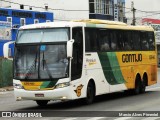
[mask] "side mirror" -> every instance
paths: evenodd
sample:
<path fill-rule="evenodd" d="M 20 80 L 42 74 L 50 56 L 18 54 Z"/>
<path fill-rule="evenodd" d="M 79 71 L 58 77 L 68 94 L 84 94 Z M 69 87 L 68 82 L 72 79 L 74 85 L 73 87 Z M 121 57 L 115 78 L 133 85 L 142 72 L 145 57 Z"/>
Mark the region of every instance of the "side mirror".
<path fill-rule="evenodd" d="M 10 55 L 9 57 L 9 45 L 14 43 L 16 41 L 12 41 L 5 43 L 3 46 L 3 54 L 4 58 L 5 58 L 9 59 Z"/>
<path fill-rule="evenodd" d="M 73 50 L 73 46 L 74 40 L 72 39 L 73 40 L 69 40 L 67 43 L 67 57 L 72 58 Z"/>

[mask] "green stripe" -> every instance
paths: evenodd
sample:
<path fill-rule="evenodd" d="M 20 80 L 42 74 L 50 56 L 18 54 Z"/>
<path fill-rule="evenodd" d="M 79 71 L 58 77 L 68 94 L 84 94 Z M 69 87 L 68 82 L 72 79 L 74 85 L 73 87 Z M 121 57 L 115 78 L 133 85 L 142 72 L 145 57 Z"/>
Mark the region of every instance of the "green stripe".
<path fill-rule="evenodd" d="M 40 88 L 49 88 L 54 87 L 58 80 L 53 80 L 55 81 L 44 81 L 42 85 L 41 84 Z"/>
<path fill-rule="evenodd" d="M 115 52 L 107 52 L 109 53 L 105 52 L 99 52 L 98 54 L 101 64 L 103 71 L 103 72 L 108 83 L 112 85 L 120 84 L 125 83 L 125 81 L 120 68 L 117 57 Z"/>

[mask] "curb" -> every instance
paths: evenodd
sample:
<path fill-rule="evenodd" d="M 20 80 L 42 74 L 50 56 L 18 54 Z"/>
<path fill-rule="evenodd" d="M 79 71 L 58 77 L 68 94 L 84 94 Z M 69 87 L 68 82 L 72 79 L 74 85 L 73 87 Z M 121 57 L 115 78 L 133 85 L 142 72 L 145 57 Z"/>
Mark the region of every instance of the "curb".
<path fill-rule="evenodd" d="M 14 90 L 13 86 L 9 86 L 11 87 L 6 87 L 0 88 L 0 92 L 13 91 Z"/>

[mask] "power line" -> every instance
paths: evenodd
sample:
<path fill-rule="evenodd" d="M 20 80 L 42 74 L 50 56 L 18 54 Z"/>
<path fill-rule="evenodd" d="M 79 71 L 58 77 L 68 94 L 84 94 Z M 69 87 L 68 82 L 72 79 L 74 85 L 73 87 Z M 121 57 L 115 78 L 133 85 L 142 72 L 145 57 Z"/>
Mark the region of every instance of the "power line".
<path fill-rule="evenodd" d="M 160 14 L 160 11 L 147 11 L 136 9 L 135 8 L 136 12 L 140 12 L 148 14 L 150 14 L 152 15 L 141 16 L 144 17 L 151 16 Z M 58 10 L 61 11 L 76 11 L 74 12 L 79 11 L 90 11 L 88 10 L 80 10 L 76 9 L 78 10 L 68 9 L 56 9 L 48 8 L 48 10 L 52 10 L 55 11 L 53 10 L 58 11 Z M 23 4 L 18 3 L 5 0 L 0 0 L 1 1 L 14 4 L 21 5 Z M 35 8 L 44 9 L 46 8 L 43 7 L 34 6 L 28 5 L 24 5 L 24 4 L 22 5 Z M 132 10 L 132 8 L 125 7 L 123 6 L 117 5 L 118 8 L 120 8 L 120 7 L 124 9 Z M 114 6 L 114 4 L 111 5 L 111 4 L 106 5 L 111 8 L 115 7 Z M 132 11 L 127 11 L 129 12 L 125 12 L 125 13 L 129 13 Z M 152 12 L 153 14 L 151 14 Z M 138 18 L 137 16 L 136 18 Z"/>
<path fill-rule="evenodd" d="M 67 11 L 90 11 L 88 10 L 73 10 L 69 9 L 71 10 L 67 9 L 57 9 L 47 8 L 50 10 L 54 10 Z M 10 3 L 19 5 L 23 5 L 19 3 L 18 3 L 5 0 L 0 0 L 8 3 Z M 22 4 L 25 6 L 36 8 L 47 9 L 43 7 L 32 6 L 30 5 L 26 5 Z"/>
<path fill-rule="evenodd" d="M 68 9 L 58 9 L 48 8 L 50 10 L 54 10 L 67 11 L 90 11 L 88 10 L 80 10 L 76 9 L 78 10 Z M 160 12 L 160 11 L 146 11 L 137 9 L 134 9 L 137 11 L 147 13 L 159 13 L 160 14 L 159 12 Z M 35 6 L 23 4 L 25 6 L 36 8 L 46 9 L 47 8 L 41 7 Z M 5 0 L 0 0 L 1 1 L 3 1 L 9 3 L 20 5 L 23 5 L 19 3 L 18 3 Z M 118 5 L 116 6 L 119 7 L 120 9 L 120 7 L 127 9 L 133 10 L 131 9 L 133 8 L 123 7 L 125 6 L 122 7 L 122 6 Z M 111 4 L 113 5 L 108 4 L 107 6 L 114 8 L 112 7 L 115 5 Z M 92 3 L 94 3 L 93 1 Z M 91 3 L 91 2 L 90 1 L 90 3 Z"/>

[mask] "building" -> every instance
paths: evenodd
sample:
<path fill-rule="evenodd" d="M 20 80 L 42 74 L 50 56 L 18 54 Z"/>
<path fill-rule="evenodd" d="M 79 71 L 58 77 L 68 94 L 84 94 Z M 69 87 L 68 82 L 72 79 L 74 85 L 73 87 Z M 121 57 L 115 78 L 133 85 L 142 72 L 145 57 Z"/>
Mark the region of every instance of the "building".
<path fill-rule="evenodd" d="M 49 12 L 41 12 L 29 10 L 21 10 L 4 8 L 0 8 L 0 57 L 4 56 L 3 55 L 3 44 L 9 41 L 14 41 L 16 38 L 17 31 L 19 27 L 24 25 L 37 23 L 48 22 L 53 21 L 53 13 Z M 13 56 L 13 45 L 10 46 L 11 53 Z"/>
<path fill-rule="evenodd" d="M 40 2 L 37 2 L 37 0 L 12 0 L 13 1 L 11 2 L 4 2 L 3 4 L 9 3 L 5 6 L 7 7 L 9 6 L 12 8 L 17 9 L 22 8 L 26 10 L 33 9 L 31 10 L 46 11 L 52 11 L 54 14 L 54 20 L 57 21 L 61 21 L 65 20 L 65 21 L 81 19 L 100 19 L 111 20 L 122 21 L 126 20 L 125 17 L 125 7 L 124 9 L 125 4 L 125 0 L 44 0 Z M 8 1 L 12 1 L 10 0 L 8 0 Z"/>

